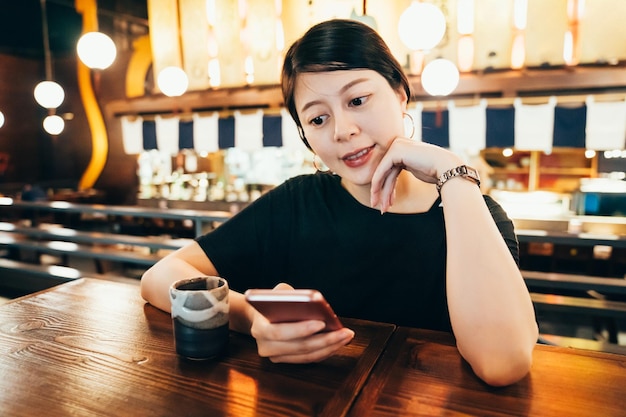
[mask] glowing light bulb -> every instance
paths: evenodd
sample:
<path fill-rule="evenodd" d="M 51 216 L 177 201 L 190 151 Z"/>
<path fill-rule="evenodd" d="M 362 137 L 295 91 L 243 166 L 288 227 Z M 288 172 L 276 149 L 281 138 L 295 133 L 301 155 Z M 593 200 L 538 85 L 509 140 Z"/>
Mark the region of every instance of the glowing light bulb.
<path fill-rule="evenodd" d="M 459 71 L 452 61 L 440 58 L 434 60 L 427 64 L 422 72 L 421 78 L 422 86 L 427 93 L 434 96 L 444 96 L 448 95 L 457 87 L 460 78 Z"/>
<path fill-rule="evenodd" d="M 60 116 L 56 115 L 51 115 L 44 118 L 43 124 L 44 130 L 48 133 L 52 135 L 57 135 L 61 133 L 64 129 L 65 122 Z"/>
<path fill-rule="evenodd" d="M 398 30 L 401 41 L 411 50 L 429 50 L 436 46 L 444 36 L 446 29 L 446 24 L 445 17 L 440 9 L 432 4 L 414 1 L 401 15 L 398 25 Z"/>
<path fill-rule="evenodd" d="M 114 61 L 117 53 L 115 44 L 111 38 L 105 34 L 100 32 L 88 32 L 81 36 L 77 44 L 77 53 L 81 61 L 88 67 L 94 69 L 107 69 Z"/>
<path fill-rule="evenodd" d="M 63 88 L 57 83 L 53 81 L 42 81 L 35 87 L 34 94 L 35 99 L 42 107 L 50 109 L 54 109 L 60 106 L 64 100 L 64 96 L 65 96 Z"/>
<path fill-rule="evenodd" d="M 183 94 L 187 91 L 189 81 L 187 75 L 180 67 L 171 66 L 163 69 L 159 74 L 157 78 L 157 84 L 159 88 L 166 96 L 173 97 L 179 96 Z"/>

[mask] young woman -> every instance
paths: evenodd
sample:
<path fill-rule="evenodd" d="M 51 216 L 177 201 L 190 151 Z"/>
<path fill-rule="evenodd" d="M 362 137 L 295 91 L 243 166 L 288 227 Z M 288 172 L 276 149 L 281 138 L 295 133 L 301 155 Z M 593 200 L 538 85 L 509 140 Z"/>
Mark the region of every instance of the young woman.
<path fill-rule="evenodd" d="M 168 286 L 177 279 L 202 275 L 218 275 L 227 279 L 231 288 L 231 329 L 251 334 L 257 341 L 259 354 L 276 362 L 314 362 L 328 358 L 355 336 L 348 328 L 318 334 L 324 323 L 313 321 L 273 324 L 247 303 L 241 293 L 249 288 L 319 288 L 339 315 L 452 332 L 460 352 L 480 378 L 492 385 L 509 385 L 528 374 L 538 333 L 532 303 L 517 265 L 517 243 L 511 222 L 497 203 L 481 193 L 472 169 L 464 166 L 461 158 L 446 149 L 412 140 L 405 132 L 406 109 L 411 93 L 406 75 L 379 35 L 364 24 L 349 20 L 329 20 L 313 27 L 289 49 L 284 62 L 282 84 L 285 103 L 297 125 L 303 140 L 330 171 L 293 178 L 272 190 L 218 228 L 161 260 L 142 277 L 142 296 L 153 305 L 169 312 Z"/>

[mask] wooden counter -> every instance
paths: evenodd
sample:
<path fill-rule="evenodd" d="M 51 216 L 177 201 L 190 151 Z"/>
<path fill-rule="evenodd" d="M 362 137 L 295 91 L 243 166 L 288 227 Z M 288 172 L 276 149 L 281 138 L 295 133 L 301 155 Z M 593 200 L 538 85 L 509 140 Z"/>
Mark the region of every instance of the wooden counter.
<path fill-rule="evenodd" d="M 492 416 L 623 416 L 626 409 L 626 356 L 539 345 L 535 349 L 533 370 L 518 383 L 502 388 L 492 388 L 479 380 L 459 354 L 450 334 L 357 320 L 343 319 L 344 323 L 356 331 L 356 338 L 334 356 L 320 363 L 304 365 L 275 364 L 258 356 L 255 343 L 251 337 L 231 332 L 229 352 L 219 360 L 190 361 L 179 358 L 174 350 L 170 315 L 143 303 L 138 286 L 90 279 L 81 279 L 0 305 L 0 413 L 4 416 L 196 416 L 354 416 L 469 415 Z"/>

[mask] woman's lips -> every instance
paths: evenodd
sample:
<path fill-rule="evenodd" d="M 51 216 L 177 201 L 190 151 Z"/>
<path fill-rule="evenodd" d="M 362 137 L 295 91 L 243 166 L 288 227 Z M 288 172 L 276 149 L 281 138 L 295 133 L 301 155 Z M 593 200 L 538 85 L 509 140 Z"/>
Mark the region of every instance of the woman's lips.
<path fill-rule="evenodd" d="M 359 151 L 345 155 L 342 159 L 346 165 L 352 168 L 361 166 L 367 162 L 372 154 L 372 152 L 374 145 L 373 146 L 359 150 Z"/>

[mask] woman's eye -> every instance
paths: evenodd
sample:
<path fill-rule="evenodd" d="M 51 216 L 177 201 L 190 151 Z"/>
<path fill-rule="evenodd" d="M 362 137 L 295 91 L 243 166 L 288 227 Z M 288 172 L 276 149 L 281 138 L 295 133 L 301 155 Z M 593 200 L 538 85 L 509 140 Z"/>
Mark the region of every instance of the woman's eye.
<path fill-rule="evenodd" d="M 324 122 L 324 118 L 323 116 L 319 116 L 312 119 L 311 119 L 309 123 L 315 125 L 319 126 L 320 125 Z"/>
<path fill-rule="evenodd" d="M 364 104 L 367 99 L 368 98 L 364 96 L 362 97 L 358 97 L 351 100 L 350 103 L 353 106 L 359 106 L 363 104 Z"/>

